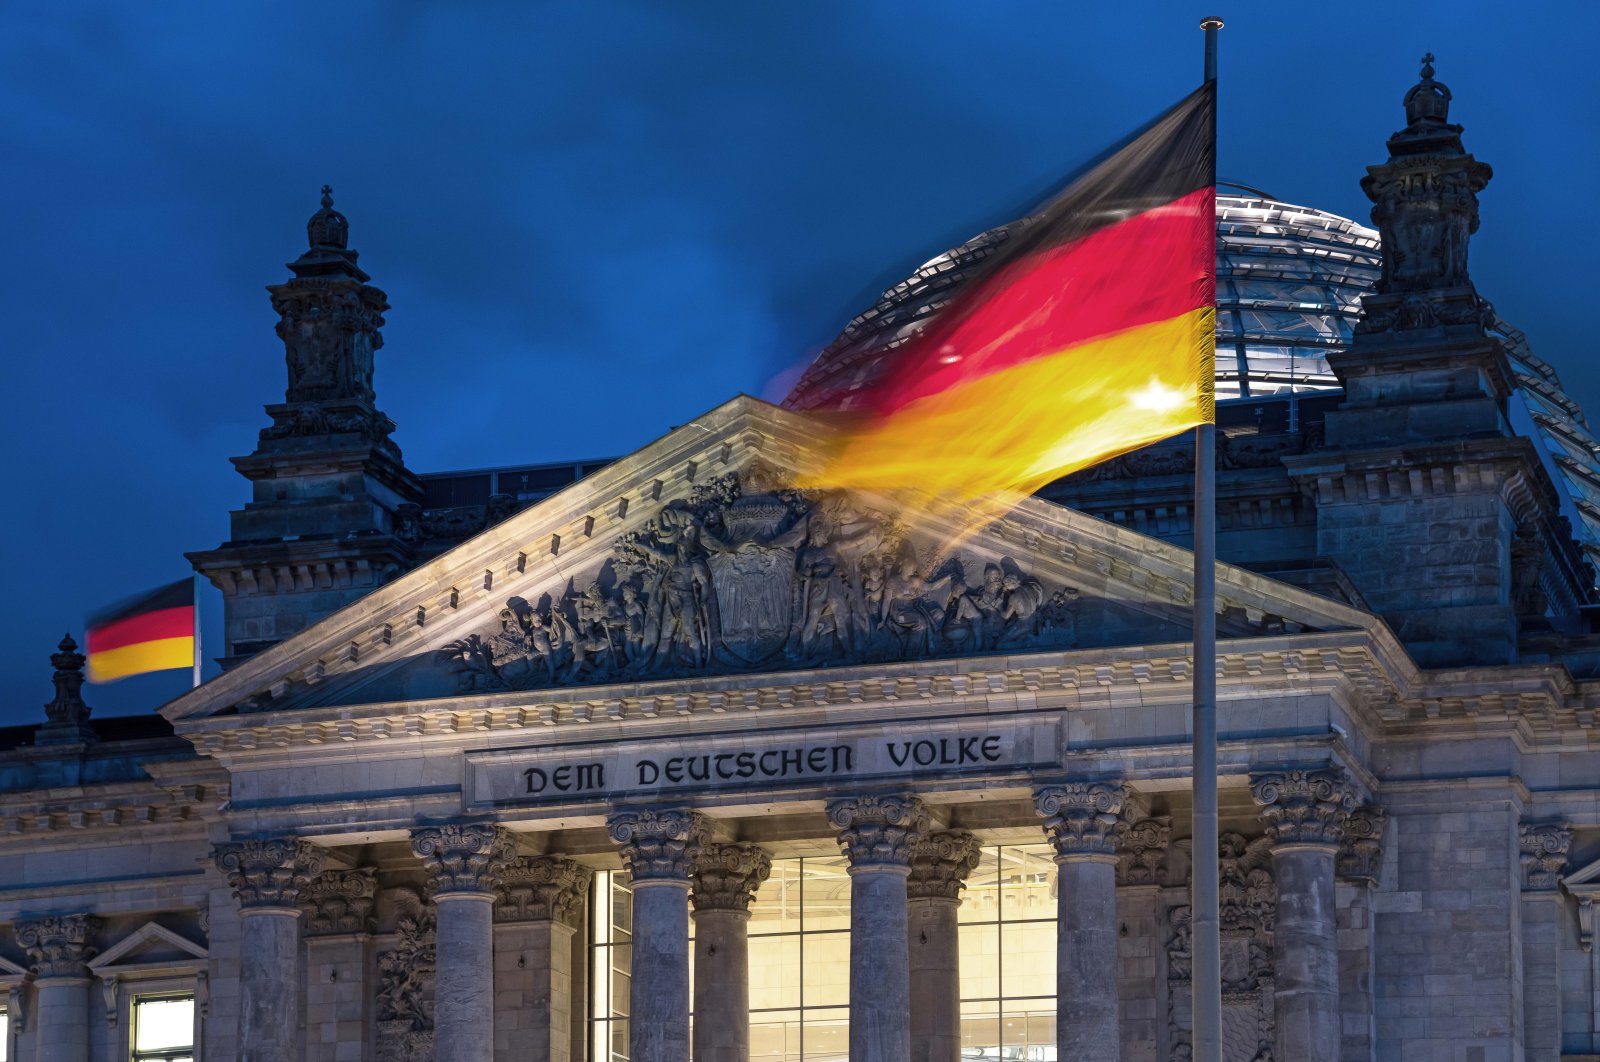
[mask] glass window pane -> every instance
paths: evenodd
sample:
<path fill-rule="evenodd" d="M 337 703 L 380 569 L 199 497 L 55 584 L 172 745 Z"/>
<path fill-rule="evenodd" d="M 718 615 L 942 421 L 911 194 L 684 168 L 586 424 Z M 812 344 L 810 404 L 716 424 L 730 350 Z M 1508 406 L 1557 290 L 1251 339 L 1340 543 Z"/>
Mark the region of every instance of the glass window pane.
<path fill-rule="evenodd" d="M 849 1001 L 849 988 L 850 950 L 848 933 L 807 933 L 802 943 L 802 964 L 805 1007 L 847 1005 Z M 809 1042 L 806 1050 L 810 1053 Z"/>
<path fill-rule="evenodd" d="M 1005 846 L 999 850 L 999 871 L 1001 898 L 1001 916 L 1006 922 L 1027 919 L 1054 919 L 1056 915 L 1056 869 L 1049 844 L 1022 846 Z"/>
<path fill-rule="evenodd" d="M 800 1011 L 790 1010 L 751 1015 L 749 1062 L 801 1062 L 801 1030 Z"/>
<path fill-rule="evenodd" d="M 982 925 L 969 925 L 961 927 L 958 937 L 961 996 L 963 1000 L 994 999 L 999 996 L 999 927 L 994 924 Z"/>
<path fill-rule="evenodd" d="M 969 875 L 958 912 L 958 917 L 961 923 L 995 921 L 999 916 L 998 847 L 984 847 L 981 853 L 979 865 Z"/>
<path fill-rule="evenodd" d="M 191 1047 L 193 1043 L 194 1013 L 194 999 L 190 998 L 151 1000 L 136 1000 L 135 1005 L 134 1032 L 135 1051 L 144 1051 Z"/>
<path fill-rule="evenodd" d="M 846 860 L 842 857 L 810 858 L 803 860 L 802 912 L 805 932 L 849 929 L 850 902 L 850 880 L 848 876 Z"/>
<path fill-rule="evenodd" d="M 849 1057 L 848 1011 L 840 1008 L 830 1008 L 819 1010 L 807 1009 L 803 1031 L 803 1058 L 808 1062 L 842 1062 Z"/>
<path fill-rule="evenodd" d="M 772 933 L 800 932 L 800 913 L 802 882 L 802 861 L 797 859 L 774 860 L 769 878 L 759 889 L 751 906 L 751 918 L 748 931 L 751 936 Z"/>
<path fill-rule="evenodd" d="M 749 982 L 750 1004 L 752 1010 L 784 1008 L 797 1008 L 801 1005 L 800 988 L 800 968 L 801 946 L 799 934 L 794 935 L 754 937 L 749 939 Z"/>
<path fill-rule="evenodd" d="M 1001 925 L 1001 994 L 1008 999 L 1023 997 L 1053 997 L 1056 989 L 1056 957 L 1057 927 L 1055 922 L 1029 922 Z"/>
<path fill-rule="evenodd" d="M 1000 1057 L 1001 1042 L 999 1028 L 998 1003 L 994 1002 L 963 1004 L 961 1025 L 962 1035 L 961 1058 L 965 1060 L 994 1059 Z"/>

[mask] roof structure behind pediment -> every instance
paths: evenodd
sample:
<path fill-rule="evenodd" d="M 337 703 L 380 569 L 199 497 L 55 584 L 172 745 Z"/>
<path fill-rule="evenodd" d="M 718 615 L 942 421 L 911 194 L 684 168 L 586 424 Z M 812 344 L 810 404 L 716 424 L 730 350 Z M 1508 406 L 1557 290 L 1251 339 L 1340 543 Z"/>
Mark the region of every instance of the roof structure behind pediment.
<path fill-rule="evenodd" d="M 977 532 L 939 520 L 908 525 L 891 500 L 873 496 L 797 490 L 793 485 L 819 458 L 818 428 L 805 417 L 742 395 L 465 543 L 164 707 L 173 720 L 231 713 L 472 696 L 492 691 L 631 684 L 653 680 L 859 664 L 1186 641 L 1192 604 L 1192 555 L 1185 550 L 1033 498 Z M 1219 632 L 1223 638 L 1309 630 L 1381 628 L 1370 614 L 1240 569 L 1218 565 Z"/>

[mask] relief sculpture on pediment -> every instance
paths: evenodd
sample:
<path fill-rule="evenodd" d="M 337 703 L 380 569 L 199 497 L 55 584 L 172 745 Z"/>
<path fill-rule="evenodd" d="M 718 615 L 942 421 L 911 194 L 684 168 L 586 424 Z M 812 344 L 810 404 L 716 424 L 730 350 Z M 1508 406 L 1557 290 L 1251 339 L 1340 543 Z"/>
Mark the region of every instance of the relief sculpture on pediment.
<path fill-rule="evenodd" d="M 1073 648 L 1077 643 L 1077 590 L 1044 584 L 1009 557 L 982 559 L 972 553 L 920 551 L 907 529 L 890 515 L 863 507 L 847 494 L 794 490 L 760 468 L 716 478 L 685 499 L 664 505 L 645 527 L 621 537 L 599 569 L 555 593 L 506 600 L 493 628 L 454 642 L 440 651 L 439 662 L 454 672 L 458 691 L 511 689 L 846 662 L 863 663 L 1031 648 Z"/>

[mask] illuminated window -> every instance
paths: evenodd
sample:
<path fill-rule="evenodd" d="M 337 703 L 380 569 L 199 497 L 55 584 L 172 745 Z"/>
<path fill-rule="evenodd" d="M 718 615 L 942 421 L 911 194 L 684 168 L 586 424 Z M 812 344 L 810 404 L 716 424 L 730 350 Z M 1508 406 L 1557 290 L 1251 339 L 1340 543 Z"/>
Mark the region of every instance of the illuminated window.
<path fill-rule="evenodd" d="M 194 1062 L 194 999 L 192 995 L 136 998 L 132 1005 L 132 1062 Z"/>
<path fill-rule="evenodd" d="M 1055 1062 L 1056 870 L 1048 844 L 984 848 L 960 909 L 962 1059 L 966 1062 Z M 848 1057 L 850 882 L 844 857 L 773 860 L 770 877 L 755 895 L 749 924 L 750 1062 L 834 1062 Z M 591 1041 L 595 1062 L 627 1062 L 632 913 L 632 897 L 623 874 L 597 874 L 592 912 Z"/>
<path fill-rule="evenodd" d="M 0 1062 L 6 1062 L 9 1058 L 9 1014 L 4 1008 L 0 1006 Z"/>

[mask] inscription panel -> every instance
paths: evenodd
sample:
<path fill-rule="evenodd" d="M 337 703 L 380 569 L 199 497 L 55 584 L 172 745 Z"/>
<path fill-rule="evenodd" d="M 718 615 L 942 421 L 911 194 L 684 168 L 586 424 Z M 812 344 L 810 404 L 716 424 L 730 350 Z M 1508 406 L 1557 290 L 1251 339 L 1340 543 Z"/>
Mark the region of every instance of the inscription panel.
<path fill-rule="evenodd" d="M 510 750 L 468 755 L 468 793 L 472 806 L 638 801 L 659 795 L 845 785 L 883 780 L 925 780 L 1046 767 L 1059 762 L 1055 723 L 981 720 L 977 723 L 789 731 L 715 738 L 700 737 L 600 744 L 569 748 Z"/>

